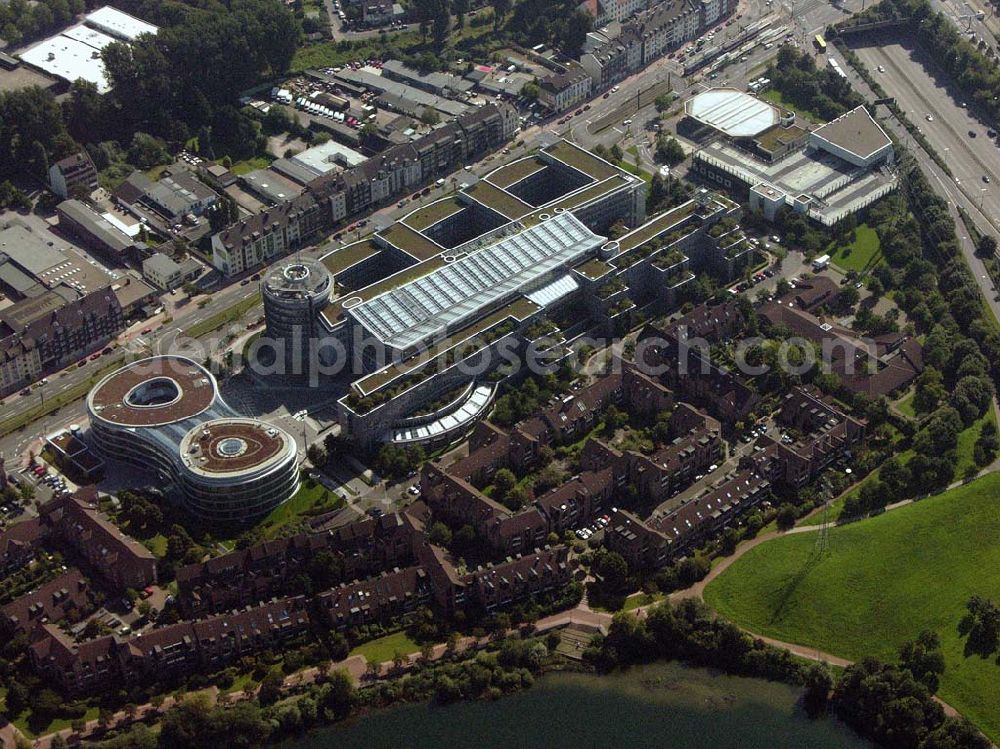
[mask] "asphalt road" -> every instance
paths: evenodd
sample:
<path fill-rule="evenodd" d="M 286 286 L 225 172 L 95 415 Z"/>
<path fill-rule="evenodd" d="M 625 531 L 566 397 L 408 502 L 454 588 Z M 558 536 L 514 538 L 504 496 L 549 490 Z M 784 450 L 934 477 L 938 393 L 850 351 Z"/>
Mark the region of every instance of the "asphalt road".
<path fill-rule="evenodd" d="M 958 214 L 958 206 L 966 210 L 981 232 L 997 234 L 995 196 L 991 200 L 990 192 L 974 192 L 972 188 L 988 187 L 980 180 L 958 177 L 958 182 L 944 173 L 892 115 L 879 117 L 881 124 L 903 143 L 914 156 L 926 175 L 932 188 L 948 204 L 950 213 L 955 221 L 961 251 L 995 317 L 1000 321 L 1000 302 L 995 288 Z M 929 129 L 925 127 L 924 132 L 935 148 L 939 147 L 933 138 L 949 143 L 947 152 L 939 151 L 953 170 L 968 169 L 982 160 L 991 165 L 998 149 L 982 135 L 975 137 L 973 146 L 961 140 L 961 130 L 955 135 L 953 128 Z M 928 123 L 922 119 L 912 118 L 923 125 L 933 125 L 940 121 L 937 111 L 956 113 L 961 118 L 969 118 L 971 113 L 959 106 L 961 99 L 956 102 L 946 90 L 925 81 L 927 89 L 919 92 L 931 102 L 935 123 Z M 906 92 L 907 83 L 892 84 L 891 68 L 886 66 L 886 74 L 879 74 L 866 58 L 868 50 L 856 50 L 874 75 L 886 78 L 880 81 L 888 94 L 896 95 L 896 89 Z M 871 101 L 875 95 L 849 65 L 845 66 L 852 85 Z M 908 64 L 898 55 L 895 59 L 896 67 Z M 964 126 L 984 128 L 979 124 L 969 125 L 967 119 Z M 960 153 L 966 153 L 965 158 L 959 158 Z M 912 67 L 921 67 L 911 61 Z M 962 125 L 962 119 L 953 124 Z M 959 143 L 970 146 L 960 148 Z"/>
<path fill-rule="evenodd" d="M 1000 147 L 987 135 L 990 128 L 980 121 L 971 108 L 961 106 L 963 94 L 944 77 L 922 51 L 905 47 L 897 42 L 880 47 L 867 47 L 856 50 L 860 58 L 911 120 L 919 126 L 931 145 L 947 163 L 954 175 L 956 187 L 990 216 L 996 230 L 1000 230 L 1000 183 Z M 885 72 L 877 72 L 880 64 Z"/>

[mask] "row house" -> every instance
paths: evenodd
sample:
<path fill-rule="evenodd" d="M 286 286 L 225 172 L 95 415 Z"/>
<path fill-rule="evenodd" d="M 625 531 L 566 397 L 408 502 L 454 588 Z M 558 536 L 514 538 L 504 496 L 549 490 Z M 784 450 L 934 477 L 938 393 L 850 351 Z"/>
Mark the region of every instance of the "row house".
<path fill-rule="evenodd" d="M 733 12 L 736 5 L 735 0 L 663 0 L 638 11 L 636 3 L 623 2 L 620 14 L 616 8 L 610 13 L 600 13 L 602 17 L 622 17 L 615 19 L 623 21 L 617 37 L 609 30 L 590 34 L 579 61 L 581 65 L 591 76 L 594 88 L 607 88 L 640 70 L 659 58 L 702 34 L 705 30 Z"/>
<path fill-rule="evenodd" d="M 29 296 L 0 311 L 0 394 L 5 396 L 12 388 L 32 382 L 43 372 L 60 368 L 105 345 L 124 329 L 124 314 L 117 297 L 109 286 L 84 294 L 64 284 L 60 284 L 33 297 Z"/>
<path fill-rule="evenodd" d="M 534 504 L 547 521 L 548 531 L 561 534 L 566 531 L 586 525 L 593 518 L 602 513 L 611 500 L 614 485 L 613 472 L 609 466 L 599 470 L 585 471 L 537 498 Z"/>
<path fill-rule="evenodd" d="M 771 481 L 751 469 L 739 472 L 732 478 L 705 494 L 688 500 L 669 513 L 649 520 L 647 525 L 664 536 L 670 544 L 669 554 L 675 557 L 687 552 L 746 512 L 753 508 L 770 495 Z"/>
<path fill-rule="evenodd" d="M 328 203 L 307 191 L 293 199 L 265 209 L 261 212 L 241 220 L 213 235 L 211 240 L 214 265 L 226 276 L 238 275 L 283 255 L 306 243 L 322 229 L 332 225 L 334 219 L 330 218 L 334 203 Z"/>
<path fill-rule="evenodd" d="M 617 360 L 611 364 L 613 372 L 576 392 L 562 398 L 555 404 L 518 426 L 518 430 L 545 444 L 558 444 L 574 441 L 593 428 L 602 412 L 613 403 L 635 413 L 653 414 L 671 408 L 673 404 L 673 395 L 669 390 L 639 370 L 633 365 Z"/>
<path fill-rule="evenodd" d="M 539 101 L 546 107 L 555 112 L 561 112 L 581 104 L 590 98 L 593 82 L 590 74 L 579 65 L 574 63 L 559 72 L 544 77 L 539 84 Z"/>
<path fill-rule="evenodd" d="M 702 27 L 702 14 L 689 0 L 665 0 L 636 18 L 635 23 L 643 43 L 642 50 L 643 54 L 642 65 L 645 66 L 680 46 L 686 41 L 695 38 Z"/>
<path fill-rule="evenodd" d="M 471 525 L 492 548 L 507 554 L 517 554 L 541 546 L 550 532 L 561 532 L 591 519 L 602 508 L 610 497 L 613 486 L 611 470 L 586 471 L 540 497 L 530 506 L 516 513 L 483 494 L 470 483 L 433 464 L 425 464 L 421 477 L 421 492 L 423 499 L 433 511 L 434 515 L 453 525 Z"/>
<path fill-rule="evenodd" d="M 4 529 L 0 534 L 0 574 L 8 575 L 24 567 L 34 559 L 42 541 L 47 536 L 47 529 L 41 522 L 39 518 L 35 517 L 24 521 L 16 523 Z"/>
<path fill-rule="evenodd" d="M 66 543 L 74 548 L 110 585 L 119 590 L 132 589 L 138 590 L 157 583 L 157 561 L 155 555 L 142 544 L 121 532 L 111 521 L 98 510 L 98 495 L 95 487 L 89 486 L 80 489 L 71 496 L 50 501 L 40 509 L 40 515 L 45 523 Z"/>
<path fill-rule="evenodd" d="M 278 647 L 284 642 L 308 631 L 311 622 L 303 597 L 277 599 L 260 606 L 202 620 L 182 622 L 124 638 L 111 635 L 77 644 L 52 625 L 41 626 L 33 632 L 28 656 L 37 671 L 70 694 L 94 693 L 113 684 L 143 683 L 190 673 L 196 670 L 216 670 L 238 657 Z"/>
<path fill-rule="evenodd" d="M 505 607 L 516 601 L 556 591 L 566 586 L 572 580 L 572 571 L 569 564 L 569 550 L 567 546 L 561 545 L 484 567 L 468 574 L 463 581 L 475 603 L 488 612 Z"/>
<path fill-rule="evenodd" d="M 664 329 L 664 333 L 670 338 L 678 340 L 698 338 L 713 343 L 726 341 L 743 332 L 746 326 L 747 320 L 739 303 L 733 299 L 719 304 L 702 304 L 672 322 Z"/>
<path fill-rule="evenodd" d="M 9 635 L 31 632 L 37 625 L 49 622 L 55 623 L 61 620 L 78 621 L 93 608 L 90 598 L 90 587 L 80 571 L 76 569 L 71 569 L 33 591 L 18 597 L 0 608 L 0 628 Z"/>
<path fill-rule="evenodd" d="M 649 325 L 640 333 L 635 356 L 641 360 L 639 365 L 644 371 L 657 373 L 666 386 L 677 394 L 703 407 L 725 424 L 734 424 L 749 415 L 759 402 L 760 397 L 744 378 L 717 365 L 710 360 L 709 352 L 696 345 L 688 345 L 669 331 Z"/>
<path fill-rule="evenodd" d="M 487 524 L 484 535 L 488 543 L 494 548 L 501 550 L 506 554 L 522 553 L 543 545 L 550 530 L 549 520 L 538 507 L 532 506 L 519 512 L 499 517 Z"/>
<path fill-rule="evenodd" d="M 327 531 L 299 534 L 284 538 L 269 540 L 198 563 L 179 568 L 176 574 L 179 608 L 186 617 L 194 617 L 254 604 L 285 592 L 292 579 L 307 572 L 309 563 L 321 552 L 331 553 L 343 580 L 362 578 L 382 570 L 408 564 L 412 559 L 414 529 L 409 517 L 391 513 L 377 519 L 368 517 Z"/>
<path fill-rule="evenodd" d="M 491 103 L 464 114 L 413 142 L 395 145 L 350 169 L 318 177 L 307 185 L 302 195 L 269 208 L 212 235 L 213 264 L 229 277 L 255 268 L 304 244 L 320 232 L 332 229 L 336 223 L 350 216 L 365 213 L 448 173 L 509 141 L 518 126 L 518 116 L 515 109 L 504 103 Z"/>
<path fill-rule="evenodd" d="M 720 461 L 723 455 L 723 445 L 720 422 L 685 404 L 679 404 L 671 416 L 670 429 L 674 437 L 671 443 L 662 447 L 648 457 L 636 451 L 620 451 L 597 439 L 588 440 L 580 455 L 581 467 L 596 471 L 608 465 L 612 471 L 614 485 L 620 489 L 630 486 L 634 488 L 638 495 L 648 500 L 659 501 L 673 495 L 691 483 L 697 474 L 707 472 L 712 465 Z"/>
<path fill-rule="evenodd" d="M 843 413 L 832 401 L 829 397 L 824 398 L 820 391 L 814 386 L 797 388 L 785 396 L 777 419 L 783 425 L 793 427 L 803 432 L 828 432 L 842 422 L 846 425 L 846 436 L 849 442 L 856 443 L 863 439 L 865 428 L 864 423 Z"/>
<path fill-rule="evenodd" d="M 316 596 L 317 606 L 328 626 L 337 629 L 351 628 L 377 623 L 385 623 L 405 617 L 417 608 L 430 602 L 432 597 L 431 579 L 423 566 L 411 566 L 402 570 L 396 569 L 371 578 L 339 586 Z"/>
<path fill-rule="evenodd" d="M 454 561 L 444 549 L 425 543 L 418 549 L 417 554 L 430 579 L 434 603 L 445 613 L 450 615 L 465 607 L 475 606 L 489 612 L 521 600 L 560 590 L 572 581 L 572 569 L 569 562 L 569 548 L 564 545 L 541 548 L 531 553 L 514 555 L 499 563 L 482 566 L 460 574 Z"/>
<path fill-rule="evenodd" d="M 611 520 L 604 536 L 605 544 L 609 550 L 619 553 L 632 571 L 659 569 L 667 564 L 670 559 L 670 543 L 666 536 L 641 521 L 638 517 L 627 511 L 620 509 L 611 514 Z"/>

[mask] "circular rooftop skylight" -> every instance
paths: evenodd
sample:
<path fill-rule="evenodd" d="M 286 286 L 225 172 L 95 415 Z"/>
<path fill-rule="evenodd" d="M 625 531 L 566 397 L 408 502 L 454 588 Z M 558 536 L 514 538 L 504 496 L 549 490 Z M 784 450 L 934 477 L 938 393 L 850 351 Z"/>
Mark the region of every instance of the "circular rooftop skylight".
<path fill-rule="evenodd" d="M 232 458 L 237 457 L 245 452 L 247 448 L 247 444 L 243 439 L 235 437 L 229 437 L 220 441 L 216 447 L 218 454 L 224 458 Z"/>

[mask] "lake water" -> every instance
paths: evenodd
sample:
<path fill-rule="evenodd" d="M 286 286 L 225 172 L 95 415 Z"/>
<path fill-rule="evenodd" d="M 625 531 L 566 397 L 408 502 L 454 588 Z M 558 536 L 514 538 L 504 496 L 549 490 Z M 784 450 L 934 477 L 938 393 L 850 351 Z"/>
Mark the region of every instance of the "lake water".
<path fill-rule="evenodd" d="M 289 749 L 398 749 L 410 748 L 487 749 L 582 748 L 586 747 L 708 749 L 786 749 L 796 747 L 819 749 L 870 746 L 834 720 L 809 721 L 797 704 L 800 690 L 766 681 L 718 675 L 673 664 L 653 664 L 610 676 L 563 673 L 550 674 L 538 680 L 532 689 L 494 702 L 461 703 L 443 708 L 426 704 L 405 705 L 380 711 L 336 727 L 324 729 L 288 744 Z"/>

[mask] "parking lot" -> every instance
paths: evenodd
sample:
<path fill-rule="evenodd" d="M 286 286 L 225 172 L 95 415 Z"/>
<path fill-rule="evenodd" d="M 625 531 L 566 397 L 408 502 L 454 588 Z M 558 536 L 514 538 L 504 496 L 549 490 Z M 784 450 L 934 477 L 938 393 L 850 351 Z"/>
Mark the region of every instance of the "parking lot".
<path fill-rule="evenodd" d="M 955 187 L 963 192 L 973 203 L 981 208 L 995 228 L 1000 230 L 1000 195 L 997 191 L 997 180 L 1000 176 L 1000 148 L 991 129 L 980 120 L 972 109 L 964 106 L 963 94 L 950 84 L 921 52 L 897 41 L 886 39 L 879 48 L 871 45 L 854 49 L 872 74 L 912 121 L 920 128 L 932 146 L 949 166 L 954 176 Z M 865 44 L 875 44 L 878 40 L 870 39 Z"/>

